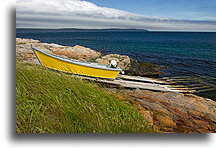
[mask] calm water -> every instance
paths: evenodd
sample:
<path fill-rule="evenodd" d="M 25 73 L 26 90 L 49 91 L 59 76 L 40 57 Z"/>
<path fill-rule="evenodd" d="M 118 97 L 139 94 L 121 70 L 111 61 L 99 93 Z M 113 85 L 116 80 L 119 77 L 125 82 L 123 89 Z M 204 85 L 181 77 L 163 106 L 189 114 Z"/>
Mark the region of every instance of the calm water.
<path fill-rule="evenodd" d="M 77 45 L 77 44 L 97 50 L 104 51 L 107 53 L 114 53 L 126 55 L 143 62 L 152 62 L 162 66 L 166 66 L 170 68 L 164 70 L 164 74 L 160 77 L 169 76 L 189 76 L 198 77 L 202 76 L 209 79 L 208 83 L 209 83 L 215 86 L 216 66 L 216 33 L 185 32 L 139 32 L 135 31 L 133 32 L 129 31 L 119 32 L 85 31 L 77 31 L 73 32 L 63 31 L 29 30 L 18 29 L 16 36 L 22 38 L 28 38 L 37 39 L 42 42 L 53 43 L 69 46 Z M 211 91 L 200 95 L 215 99 L 215 91 Z"/>

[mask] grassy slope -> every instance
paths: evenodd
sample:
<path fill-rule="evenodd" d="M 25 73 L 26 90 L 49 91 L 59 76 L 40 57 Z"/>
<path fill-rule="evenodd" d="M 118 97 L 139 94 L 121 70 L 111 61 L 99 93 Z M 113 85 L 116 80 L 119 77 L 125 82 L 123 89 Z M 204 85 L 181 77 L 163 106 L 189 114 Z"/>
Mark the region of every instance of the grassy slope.
<path fill-rule="evenodd" d="M 21 133 L 95 133 L 118 133 L 151 132 L 153 131 L 146 123 L 143 117 L 136 110 L 136 109 L 120 100 L 116 99 L 115 95 L 111 94 L 94 84 L 85 82 L 65 74 L 47 69 L 38 65 L 33 65 L 17 61 L 16 70 L 16 132 Z"/>

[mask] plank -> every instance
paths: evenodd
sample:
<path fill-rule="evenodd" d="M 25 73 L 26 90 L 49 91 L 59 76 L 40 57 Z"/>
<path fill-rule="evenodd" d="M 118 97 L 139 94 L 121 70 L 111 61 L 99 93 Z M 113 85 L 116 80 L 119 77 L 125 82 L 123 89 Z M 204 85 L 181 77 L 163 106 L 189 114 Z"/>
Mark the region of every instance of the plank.
<path fill-rule="evenodd" d="M 212 87 L 210 86 L 200 86 L 202 87 L 197 87 L 185 88 L 188 90 L 192 90 L 205 89 L 203 88 L 207 89 Z"/>
<path fill-rule="evenodd" d="M 110 84 L 119 85 L 123 87 L 132 88 L 137 88 L 150 90 L 161 91 L 168 92 L 166 91 L 175 92 L 181 92 L 181 90 L 178 90 L 170 88 L 169 87 L 165 85 L 153 84 L 141 82 L 132 81 L 118 80 L 113 80 L 113 81 L 102 79 L 88 78 L 89 80 L 93 80 L 99 82 L 106 83 Z"/>
<path fill-rule="evenodd" d="M 136 76 L 123 75 L 119 75 L 118 78 L 131 80 L 140 81 L 147 82 L 156 83 L 163 84 L 167 84 L 167 82 L 158 80 L 156 79 L 144 77 Z"/>
<path fill-rule="evenodd" d="M 90 77 L 80 76 L 76 76 L 82 79 L 84 79 L 99 82 L 114 85 L 119 85 L 126 88 L 137 88 L 141 89 L 157 91 L 168 92 L 191 92 L 194 90 L 187 90 L 187 88 L 175 88 L 170 85 L 163 84 L 153 83 L 149 83 L 149 82 L 153 82 L 151 80 L 154 82 L 162 82 L 160 81 L 156 81 L 152 79 L 150 78 L 145 79 L 143 80 L 147 80 L 147 84 L 146 81 L 144 81 L 140 82 L 131 80 L 115 79 L 114 80 L 104 79 Z M 143 78 L 142 76 L 141 80 Z M 132 77 L 134 77 L 133 75 Z M 131 79 L 131 76 L 130 77 Z"/>
<path fill-rule="evenodd" d="M 203 92 L 216 90 L 214 89 L 216 88 L 208 88 L 210 89 L 204 89 L 194 91 L 197 93 Z"/>

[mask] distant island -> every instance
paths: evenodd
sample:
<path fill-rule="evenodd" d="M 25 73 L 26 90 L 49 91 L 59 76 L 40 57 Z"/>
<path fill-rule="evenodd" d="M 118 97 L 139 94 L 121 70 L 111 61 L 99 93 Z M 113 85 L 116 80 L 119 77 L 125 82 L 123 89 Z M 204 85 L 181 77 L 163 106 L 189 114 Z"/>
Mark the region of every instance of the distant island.
<path fill-rule="evenodd" d="M 139 29 L 131 28 L 125 29 L 119 28 L 115 28 L 99 29 L 87 29 L 71 28 L 66 28 L 54 29 L 50 29 L 34 28 L 16 28 L 16 32 L 19 33 L 24 32 L 22 31 L 27 32 L 35 32 L 33 31 L 38 32 L 54 32 L 52 31 L 59 32 L 96 32 L 94 31 L 99 32 L 107 32 L 112 31 L 116 32 L 127 31 L 131 31 L 135 32 L 133 31 L 142 32 L 148 32 L 148 30 L 144 29 Z"/>

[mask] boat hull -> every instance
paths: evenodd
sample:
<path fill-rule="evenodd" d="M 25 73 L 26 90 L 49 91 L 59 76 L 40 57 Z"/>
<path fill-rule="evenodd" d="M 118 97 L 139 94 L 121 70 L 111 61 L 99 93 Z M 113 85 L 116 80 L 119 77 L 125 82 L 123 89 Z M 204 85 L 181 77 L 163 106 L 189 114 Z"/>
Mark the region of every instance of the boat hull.
<path fill-rule="evenodd" d="M 44 53 L 39 51 L 40 50 L 33 50 L 41 64 L 46 67 L 56 70 L 70 73 L 82 75 L 101 78 L 115 79 L 118 75 L 120 72 L 120 70 L 115 70 L 103 69 L 91 67 L 85 66 L 78 64 L 70 62 L 63 60 L 60 59 L 62 58 L 55 58 Z"/>

